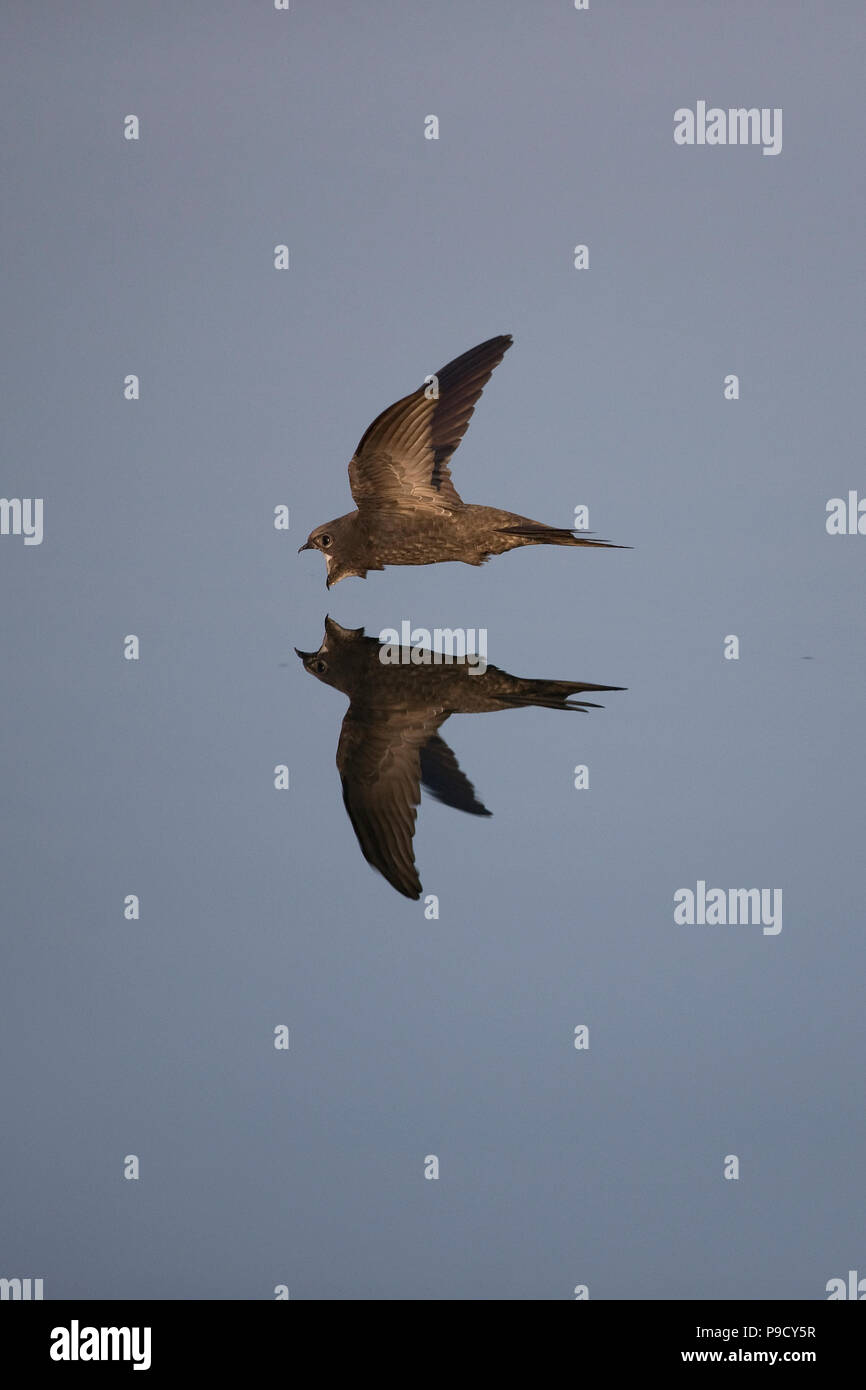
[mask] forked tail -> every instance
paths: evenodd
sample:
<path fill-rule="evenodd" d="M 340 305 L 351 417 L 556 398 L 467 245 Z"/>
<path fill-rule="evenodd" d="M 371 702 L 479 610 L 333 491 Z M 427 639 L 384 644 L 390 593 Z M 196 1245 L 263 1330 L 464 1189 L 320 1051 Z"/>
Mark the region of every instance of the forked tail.
<path fill-rule="evenodd" d="M 589 539 L 590 533 L 574 533 L 568 529 L 532 523 L 522 523 L 514 526 L 506 526 L 497 528 L 501 534 L 521 538 L 528 544 L 544 544 L 606 548 L 632 548 L 601 539 Z"/>
<path fill-rule="evenodd" d="M 503 704 L 515 706 L 536 706 L 554 709 L 585 710 L 591 708 L 603 708 L 596 702 L 569 699 L 570 697 L 588 692 L 595 693 L 621 691 L 627 688 L 587 683 L 540 679 L 524 681 L 525 689 L 511 694 L 503 694 L 498 697 Z"/>

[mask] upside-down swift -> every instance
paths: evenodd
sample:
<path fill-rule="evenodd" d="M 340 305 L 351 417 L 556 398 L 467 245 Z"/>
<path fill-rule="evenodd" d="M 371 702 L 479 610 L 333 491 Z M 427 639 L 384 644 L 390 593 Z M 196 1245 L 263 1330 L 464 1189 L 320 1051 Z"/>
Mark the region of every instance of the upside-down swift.
<path fill-rule="evenodd" d="M 403 895 L 416 900 L 423 890 L 414 862 L 413 841 L 421 785 L 446 805 L 480 816 L 490 816 L 438 729 L 453 713 L 480 713 L 534 706 L 582 711 L 599 706 L 578 697 L 587 692 L 617 691 L 623 688 L 561 680 L 518 678 L 490 664 L 481 673 L 464 658 L 437 665 L 431 652 L 422 653 L 431 660 L 418 662 L 419 649 L 402 648 L 396 653 L 358 629 L 346 629 L 326 617 L 324 641 L 316 653 L 297 651 L 307 672 L 350 697 L 343 721 L 336 755 L 344 802 L 364 857 Z"/>
<path fill-rule="evenodd" d="M 366 577 L 368 570 L 381 570 L 387 565 L 422 565 L 455 560 L 478 566 L 491 557 L 521 546 L 541 544 L 625 548 L 497 508 L 464 503 L 452 483 L 449 463 L 467 428 L 486 382 L 512 343 L 511 335 L 500 335 L 472 348 L 442 368 L 434 379 L 386 409 L 366 430 L 349 465 L 350 488 L 358 509 L 314 529 L 300 550 L 319 549 L 327 564 L 327 588 L 348 576 Z"/>

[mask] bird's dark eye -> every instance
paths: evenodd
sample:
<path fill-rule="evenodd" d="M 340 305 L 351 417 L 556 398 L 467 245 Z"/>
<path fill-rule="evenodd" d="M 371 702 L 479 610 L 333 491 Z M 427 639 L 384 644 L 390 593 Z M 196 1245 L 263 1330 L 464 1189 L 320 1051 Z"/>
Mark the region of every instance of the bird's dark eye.
<path fill-rule="evenodd" d="M 320 537 L 320 543 L 323 548 L 327 548 L 331 545 L 332 537 L 327 533 L 323 533 Z"/>
<path fill-rule="evenodd" d="M 315 669 L 317 673 L 323 673 L 327 671 L 327 663 L 323 660 L 318 660 L 315 665 Z"/>

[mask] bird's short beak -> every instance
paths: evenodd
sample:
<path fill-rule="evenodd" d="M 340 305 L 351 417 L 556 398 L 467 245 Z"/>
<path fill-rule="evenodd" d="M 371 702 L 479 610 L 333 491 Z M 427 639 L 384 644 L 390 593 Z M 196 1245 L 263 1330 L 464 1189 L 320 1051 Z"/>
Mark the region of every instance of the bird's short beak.
<path fill-rule="evenodd" d="M 294 648 L 295 652 L 301 660 L 305 662 L 311 658 L 315 653 L 301 651 L 300 649 Z"/>
<path fill-rule="evenodd" d="M 308 541 L 299 548 L 298 553 L 299 554 L 307 550 L 313 549 L 312 542 Z"/>

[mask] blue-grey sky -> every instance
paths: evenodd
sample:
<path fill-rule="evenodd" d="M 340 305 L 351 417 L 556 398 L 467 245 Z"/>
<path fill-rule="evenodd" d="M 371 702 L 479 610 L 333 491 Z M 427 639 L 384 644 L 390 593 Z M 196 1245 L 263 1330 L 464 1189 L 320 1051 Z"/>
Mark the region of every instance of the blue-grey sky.
<path fill-rule="evenodd" d="M 826 534 L 826 501 L 866 485 L 862 461 L 862 6 L 851 3 L 559 3 L 308 3 L 278 14 L 266 0 L 6 3 L 2 11 L 4 497 L 44 499 L 44 543 L 0 536 L 3 583 L 4 968 L 1 1277 L 43 1277 L 46 1298 L 271 1298 L 280 1283 L 301 1299 L 569 1299 L 584 1284 L 591 1298 L 822 1298 L 828 1279 L 866 1266 L 863 1202 L 863 537 Z M 538 709 L 451 718 L 443 732 L 493 817 L 479 820 L 423 798 L 414 848 L 425 892 L 439 896 L 438 921 L 398 894 L 364 862 L 342 805 L 335 755 L 345 698 L 306 676 L 292 649 L 317 647 L 326 611 L 345 626 L 485 626 L 490 660 L 513 673 L 628 686 L 585 716 Z M 585 502 L 593 530 L 633 550 L 523 549 L 486 565 L 392 569 L 325 590 L 322 557 L 295 553 L 312 527 L 350 509 L 347 461 L 371 418 L 469 346 L 504 331 L 516 340 L 486 389 L 451 469 L 462 496 L 564 526 Z M 697 104 L 783 109 L 783 151 L 674 144 L 674 110 Z M 695 884 L 783 890 L 784 926 L 675 926 L 673 893 Z M 125 895 L 140 894 L 141 920 L 124 921 Z M 272 528 L 277 504 L 292 508 L 289 532 Z M 140 376 L 140 401 L 123 399 L 126 374 Z M 290 790 L 273 790 L 275 765 L 290 767 Z M 123 660 L 126 635 L 140 637 L 140 660 Z M 126 115 L 139 116 L 140 140 L 122 138 Z M 590 767 L 590 789 L 573 789 L 576 764 Z M 739 376 L 740 400 L 723 399 L 726 375 Z M 589 246 L 589 269 L 574 270 L 574 245 Z M 279 243 L 290 246 L 290 270 L 272 267 Z M 574 1050 L 576 1025 L 589 1025 L 590 1049 Z M 272 1046 L 278 1024 L 290 1027 L 289 1051 Z"/>

